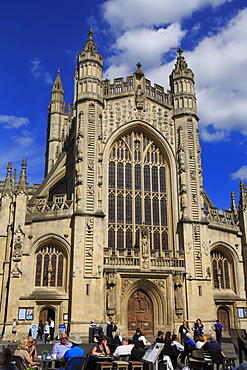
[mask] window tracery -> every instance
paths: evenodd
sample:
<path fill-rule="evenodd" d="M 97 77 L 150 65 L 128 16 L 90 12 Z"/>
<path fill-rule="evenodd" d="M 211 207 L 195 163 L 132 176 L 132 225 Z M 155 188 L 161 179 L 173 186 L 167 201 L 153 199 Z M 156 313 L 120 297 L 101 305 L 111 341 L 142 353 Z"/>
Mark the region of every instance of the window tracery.
<path fill-rule="evenodd" d="M 216 249 L 211 252 L 211 260 L 213 272 L 213 284 L 215 289 L 233 289 L 232 278 L 232 268 L 233 268 L 232 264 L 230 260 L 225 253 L 220 250 Z"/>
<path fill-rule="evenodd" d="M 35 258 L 36 260 L 35 286 L 43 286 L 45 287 L 49 286 L 54 287 L 62 287 L 63 285 L 65 265 L 66 260 L 63 252 L 61 248 L 55 244 L 49 243 L 38 248 Z"/>
<path fill-rule="evenodd" d="M 140 248 L 140 228 L 143 223 L 148 227 L 150 238 L 150 248 L 156 250 L 160 253 L 168 248 L 167 202 L 166 185 L 166 179 L 167 165 L 164 157 L 154 142 L 142 133 L 137 132 L 133 132 L 122 137 L 113 144 L 110 153 L 108 171 L 109 169 L 108 211 L 108 245 L 113 251 L 117 248 L 122 248 L 127 249 L 127 254 L 130 254 L 131 248 Z"/>

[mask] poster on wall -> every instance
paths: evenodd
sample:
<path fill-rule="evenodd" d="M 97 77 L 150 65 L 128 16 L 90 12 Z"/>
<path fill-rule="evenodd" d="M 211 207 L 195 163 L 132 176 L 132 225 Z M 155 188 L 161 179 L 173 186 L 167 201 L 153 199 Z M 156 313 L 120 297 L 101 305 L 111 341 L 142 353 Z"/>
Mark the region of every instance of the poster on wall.
<path fill-rule="evenodd" d="M 33 320 L 34 308 L 30 308 L 31 307 L 27 308 L 19 308 L 18 320 Z"/>

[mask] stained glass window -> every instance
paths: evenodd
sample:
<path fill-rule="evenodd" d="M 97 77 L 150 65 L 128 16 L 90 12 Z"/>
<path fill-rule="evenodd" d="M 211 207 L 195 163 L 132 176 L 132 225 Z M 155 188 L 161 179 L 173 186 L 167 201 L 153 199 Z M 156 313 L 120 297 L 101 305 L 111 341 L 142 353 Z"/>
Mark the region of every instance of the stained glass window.
<path fill-rule="evenodd" d="M 225 253 L 221 250 L 216 249 L 211 252 L 211 259 L 213 271 L 213 284 L 215 289 L 233 289 L 232 285 L 234 284 L 231 283 L 232 269 L 233 267 L 230 259 L 228 258 L 226 253 Z"/>
<path fill-rule="evenodd" d="M 114 250 L 117 248 L 123 248 L 127 249 L 127 253 L 131 253 L 131 248 L 140 248 L 140 240 L 141 236 L 140 231 L 143 224 L 147 226 L 149 237 L 149 243 L 150 249 L 155 249 L 161 253 L 165 250 L 169 249 L 169 232 L 167 216 L 167 209 L 166 178 L 167 164 L 160 150 L 153 141 L 143 134 L 138 132 L 132 132 L 118 139 L 112 146 L 109 157 L 109 179 L 108 208 L 108 247 Z"/>
<path fill-rule="evenodd" d="M 44 286 L 48 287 L 49 286 L 53 287 L 58 286 L 62 287 L 64 278 L 64 267 L 65 269 L 64 262 L 65 258 L 61 248 L 56 245 L 52 243 L 48 243 L 38 248 L 36 256 L 36 267 L 35 282 L 35 286 Z"/>

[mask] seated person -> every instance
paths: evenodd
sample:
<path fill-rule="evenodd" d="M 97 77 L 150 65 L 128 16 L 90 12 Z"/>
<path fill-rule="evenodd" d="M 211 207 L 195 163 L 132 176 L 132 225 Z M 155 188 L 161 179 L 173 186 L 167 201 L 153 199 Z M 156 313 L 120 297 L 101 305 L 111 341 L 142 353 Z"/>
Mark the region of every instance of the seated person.
<path fill-rule="evenodd" d="M 0 367 L 1 369 L 10 370 L 18 370 L 18 369 L 14 363 L 11 363 L 12 358 L 12 354 L 10 349 L 6 347 L 5 347 L 0 354 Z"/>
<path fill-rule="evenodd" d="M 28 352 L 28 339 L 26 338 L 20 340 L 17 348 L 14 353 L 14 355 L 22 357 L 25 360 L 27 367 L 32 366 L 39 366 L 41 365 L 37 362 L 32 361 L 32 360 Z"/>
<path fill-rule="evenodd" d="M 62 359 L 65 365 L 72 357 L 84 356 L 84 350 L 80 348 L 79 347 L 80 344 L 82 344 L 80 337 L 78 335 L 74 335 L 71 339 L 72 345 L 72 347 L 66 351 Z M 69 370 L 76 370 L 76 368 L 80 366 L 81 362 L 80 363 L 80 359 L 73 359 L 71 363 L 67 368 Z"/>
<path fill-rule="evenodd" d="M 186 338 L 184 342 L 185 353 L 191 353 L 191 351 L 195 348 L 195 344 L 193 340 L 192 339 L 192 334 L 188 332 L 187 334 L 186 332 Z"/>
<path fill-rule="evenodd" d="M 162 331 L 158 331 L 158 335 L 155 341 L 157 343 L 164 343 L 164 337 L 163 339 L 164 332 Z"/>
<path fill-rule="evenodd" d="M 99 343 L 96 343 L 93 348 L 92 351 L 92 355 L 109 355 L 110 353 L 110 349 L 107 343 L 107 340 L 105 335 L 100 335 L 98 338 Z"/>
<path fill-rule="evenodd" d="M 139 340 L 137 339 L 141 336 L 141 332 L 140 328 L 137 328 L 136 331 L 136 333 L 134 334 L 132 339 L 135 340 Z"/>
<path fill-rule="evenodd" d="M 121 358 L 121 356 L 130 356 L 131 354 L 131 352 L 134 346 L 134 344 L 129 344 L 128 338 L 123 338 L 121 345 L 117 347 L 113 354 L 111 358 L 113 360 L 117 358 Z"/>
<path fill-rule="evenodd" d="M 198 335 L 197 340 L 195 344 L 195 348 L 197 349 L 201 349 L 205 343 L 204 340 L 204 335 L 202 334 L 200 335 Z"/>
<path fill-rule="evenodd" d="M 184 350 L 184 346 L 183 345 L 179 343 L 178 338 L 179 337 L 175 334 L 173 334 L 171 340 L 172 338 L 171 346 L 176 346 L 178 351 L 181 352 L 185 351 Z"/>
<path fill-rule="evenodd" d="M 171 332 L 169 331 L 167 331 L 165 335 L 164 340 L 165 345 L 171 345 L 172 340 L 171 337 Z"/>
<path fill-rule="evenodd" d="M 222 349 L 220 344 L 216 341 L 216 334 L 211 334 L 210 337 L 210 341 L 206 343 L 202 346 L 203 349 L 211 351 L 216 351 L 220 352 L 223 357 L 226 357 Z"/>
<path fill-rule="evenodd" d="M 143 342 L 144 346 L 149 346 L 151 345 L 151 341 L 150 343 L 146 338 L 146 333 L 145 331 L 141 331 L 141 335 L 138 339 L 138 340 Z"/>
<path fill-rule="evenodd" d="M 52 351 L 53 356 L 55 354 L 57 359 L 59 360 L 62 359 L 66 351 L 72 347 L 72 344 L 66 341 L 68 340 L 67 335 L 64 333 L 63 332 L 60 336 L 60 342 L 55 344 Z"/>
<path fill-rule="evenodd" d="M 30 356 L 32 359 L 36 359 L 38 356 L 37 350 L 35 345 L 34 344 L 33 345 L 34 341 L 32 337 L 28 337 L 28 352 Z"/>

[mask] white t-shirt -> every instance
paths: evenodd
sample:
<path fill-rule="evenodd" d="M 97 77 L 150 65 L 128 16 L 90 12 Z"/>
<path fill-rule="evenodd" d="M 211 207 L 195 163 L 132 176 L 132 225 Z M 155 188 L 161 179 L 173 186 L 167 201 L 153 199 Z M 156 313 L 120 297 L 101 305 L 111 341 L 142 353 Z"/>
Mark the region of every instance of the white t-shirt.
<path fill-rule="evenodd" d="M 138 340 L 139 341 L 143 341 L 144 346 L 146 346 L 147 342 L 147 341 L 145 337 L 145 335 L 144 337 L 143 335 L 139 337 Z"/>
<path fill-rule="evenodd" d="M 201 349 L 202 347 L 205 343 L 201 341 L 197 341 L 195 344 L 195 348 L 197 349 Z"/>
<path fill-rule="evenodd" d="M 114 357 L 116 357 L 124 355 L 130 355 L 133 348 L 133 345 L 131 344 L 127 344 L 129 345 L 121 345 L 117 347 L 113 354 Z"/>

